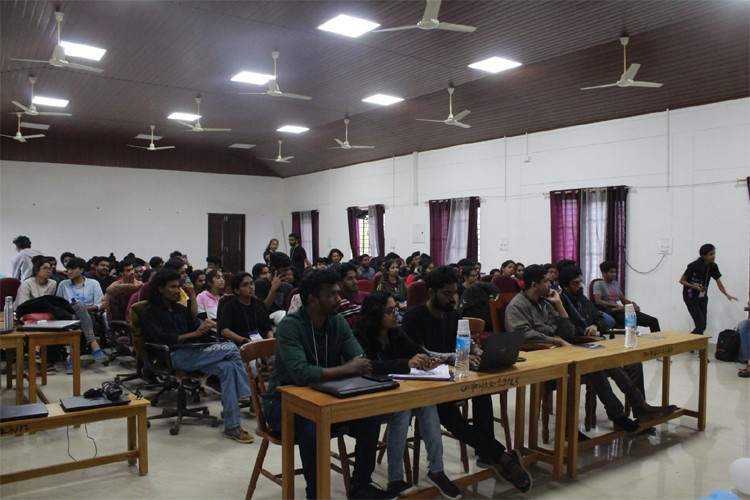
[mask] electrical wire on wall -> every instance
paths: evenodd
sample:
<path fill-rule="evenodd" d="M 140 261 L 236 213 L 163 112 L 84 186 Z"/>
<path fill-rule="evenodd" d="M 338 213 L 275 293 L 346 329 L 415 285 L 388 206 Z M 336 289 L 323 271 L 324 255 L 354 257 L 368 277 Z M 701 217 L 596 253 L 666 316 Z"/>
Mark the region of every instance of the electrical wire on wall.
<path fill-rule="evenodd" d="M 635 272 L 635 273 L 644 275 L 649 274 L 655 271 L 662 263 L 665 259 L 667 255 L 668 254 L 662 254 L 662 255 L 658 263 L 651 269 L 647 271 L 641 271 L 635 268 L 625 259 L 625 262 L 628 268 Z"/>

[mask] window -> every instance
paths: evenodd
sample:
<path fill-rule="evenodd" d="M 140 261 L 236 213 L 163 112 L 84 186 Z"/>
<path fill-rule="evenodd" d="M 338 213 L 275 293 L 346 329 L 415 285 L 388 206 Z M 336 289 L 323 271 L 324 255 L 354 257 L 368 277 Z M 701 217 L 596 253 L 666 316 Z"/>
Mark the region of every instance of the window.
<path fill-rule="evenodd" d="M 359 250 L 359 255 L 367 254 L 371 255 L 370 246 L 370 241 L 369 214 L 368 210 L 359 210 L 357 217 L 358 217 Z"/>
<path fill-rule="evenodd" d="M 481 209 L 478 204 L 476 210 L 477 232 L 476 230 L 477 236 L 477 256 L 476 261 L 481 263 L 481 222 L 480 224 L 481 219 L 480 214 L 481 216 Z"/>

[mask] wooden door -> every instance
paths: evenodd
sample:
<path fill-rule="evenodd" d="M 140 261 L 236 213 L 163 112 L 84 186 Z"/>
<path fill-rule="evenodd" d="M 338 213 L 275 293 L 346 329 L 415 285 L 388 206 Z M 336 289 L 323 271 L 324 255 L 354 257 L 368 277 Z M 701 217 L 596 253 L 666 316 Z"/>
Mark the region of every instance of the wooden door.
<path fill-rule="evenodd" d="M 208 214 L 208 255 L 216 255 L 220 257 L 223 269 L 234 273 L 245 270 L 245 214 Z"/>

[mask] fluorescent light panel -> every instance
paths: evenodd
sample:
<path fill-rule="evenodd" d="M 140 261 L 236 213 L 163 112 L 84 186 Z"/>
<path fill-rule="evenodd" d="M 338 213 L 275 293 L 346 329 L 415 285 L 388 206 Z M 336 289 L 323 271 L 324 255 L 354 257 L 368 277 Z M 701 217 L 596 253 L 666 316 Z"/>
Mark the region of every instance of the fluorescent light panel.
<path fill-rule="evenodd" d="M 363 99 L 363 102 L 371 103 L 386 106 L 399 102 L 403 101 L 403 99 L 398 97 L 382 94 L 377 94 Z"/>
<path fill-rule="evenodd" d="M 167 117 L 168 119 L 188 121 L 193 121 L 198 120 L 202 116 L 188 113 L 174 112 Z"/>
<path fill-rule="evenodd" d="M 379 24 L 363 19 L 341 14 L 336 17 L 319 26 L 318 29 L 343 35 L 352 38 L 356 38 L 378 27 Z"/>
<path fill-rule="evenodd" d="M 63 108 L 67 106 L 69 102 L 68 100 L 51 98 L 37 95 L 34 97 L 32 102 L 35 104 L 50 106 Z"/>
<path fill-rule="evenodd" d="M 292 125 L 286 125 L 282 127 L 277 129 L 278 132 L 286 132 L 298 134 L 309 130 L 309 128 L 300 126 Z"/>
<path fill-rule="evenodd" d="M 20 124 L 21 127 L 29 128 L 31 129 L 48 130 L 50 126 L 51 125 L 47 124 L 31 123 L 22 121 Z"/>
<path fill-rule="evenodd" d="M 83 58 L 96 61 L 100 61 L 107 50 L 91 46 L 64 41 L 59 43 L 64 47 L 66 56 Z"/>
<path fill-rule="evenodd" d="M 476 69 L 492 73 L 496 73 L 517 67 L 521 65 L 521 63 L 495 56 L 484 60 L 473 63 L 468 66 L 471 68 Z"/>
<path fill-rule="evenodd" d="M 246 149 L 250 149 L 256 146 L 253 144 L 236 143 L 228 146 L 229 148 Z"/>
<path fill-rule="evenodd" d="M 267 84 L 270 80 L 274 78 L 272 75 L 269 75 L 246 71 L 243 71 L 231 78 L 231 81 L 247 83 L 251 84 L 262 85 Z"/>
<path fill-rule="evenodd" d="M 149 134 L 139 134 L 134 138 L 139 139 L 149 140 L 151 139 L 151 135 Z M 163 136 L 159 136 L 155 135 L 153 138 L 154 141 L 160 140 Z"/>

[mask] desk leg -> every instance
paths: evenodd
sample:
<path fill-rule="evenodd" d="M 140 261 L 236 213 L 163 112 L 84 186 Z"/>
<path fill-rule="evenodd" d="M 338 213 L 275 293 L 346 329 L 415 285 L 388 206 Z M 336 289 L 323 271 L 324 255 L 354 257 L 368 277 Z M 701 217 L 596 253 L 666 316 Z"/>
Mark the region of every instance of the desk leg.
<path fill-rule="evenodd" d="M 289 409 L 284 397 L 282 395 L 282 427 L 281 431 L 282 441 L 282 491 L 281 498 L 286 499 L 290 499 L 294 498 L 294 484 L 295 480 L 294 465 L 294 453 L 295 433 L 294 420 L 295 416 Z"/>
<path fill-rule="evenodd" d="M 557 380 L 556 412 L 555 421 L 554 455 L 553 472 L 553 478 L 556 480 L 562 480 L 564 462 L 565 436 L 564 430 L 565 428 L 567 394 L 567 378 L 564 376 Z"/>
<path fill-rule="evenodd" d="M 705 430 L 706 425 L 707 395 L 707 375 L 708 353 L 706 348 L 699 351 L 700 360 L 699 391 L 698 423 L 698 430 Z"/>
<path fill-rule="evenodd" d="M 515 426 L 515 430 L 514 445 L 515 449 L 522 450 L 524 449 L 524 435 L 526 419 L 525 416 L 525 393 L 526 389 L 524 385 L 516 388 Z"/>
<path fill-rule="evenodd" d="M 46 387 L 47 383 L 47 346 L 45 345 L 40 346 L 41 362 L 40 368 L 41 372 L 41 385 Z"/>
<path fill-rule="evenodd" d="M 576 477 L 577 469 L 578 441 L 579 410 L 580 402 L 580 394 L 581 376 L 577 369 L 577 363 L 571 363 L 569 367 L 568 389 L 570 406 L 568 409 L 568 433 L 567 473 L 568 477 L 572 479 Z"/>
<path fill-rule="evenodd" d="M 671 366 L 671 357 L 669 356 L 662 357 L 662 406 L 668 406 L 670 399 L 670 388 Z"/>
<path fill-rule="evenodd" d="M 539 384 L 532 384 L 530 393 L 529 412 L 529 449 L 535 449 L 538 447 L 539 416 L 541 387 Z"/>
<path fill-rule="evenodd" d="M 77 396 L 81 395 L 81 389 L 80 372 L 81 368 L 80 363 L 80 340 L 77 335 L 73 344 L 73 350 L 72 354 L 73 358 L 73 395 Z"/>
<path fill-rule="evenodd" d="M 13 354 L 15 361 L 16 395 L 16 404 L 18 405 L 23 404 L 24 399 L 23 384 L 23 342 L 17 348 L 13 350 Z M 10 384 L 10 373 L 13 369 L 13 363 L 9 361 L 6 361 L 6 369 L 8 372 L 8 381 Z M 22 362 L 18 362 L 19 358 Z M 10 357 L 9 351 L 8 353 L 9 357 Z"/>
<path fill-rule="evenodd" d="M 317 424 L 316 428 L 317 472 L 317 499 L 327 499 L 331 498 L 330 489 L 330 462 L 331 458 L 330 449 L 331 432 L 330 414 L 326 411 L 316 420 Z M 342 457 L 343 460 L 347 460 L 347 457 Z"/>
<path fill-rule="evenodd" d="M 135 450 L 137 446 L 136 441 L 136 416 L 127 417 L 127 447 L 128 451 Z M 129 465 L 135 465 L 137 460 L 135 459 L 129 459 L 128 462 Z"/>
<path fill-rule="evenodd" d="M 28 364 L 29 374 L 29 398 L 28 396 L 29 403 L 36 403 L 37 401 L 36 365 L 35 356 L 35 344 L 29 340 L 29 360 Z M 22 370 L 23 356 L 17 364 L 17 369 Z"/>
<path fill-rule="evenodd" d="M 139 473 L 140 475 L 144 476 L 148 474 L 148 447 L 147 424 L 147 407 L 143 407 L 142 411 L 138 413 L 137 418 L 138 457 Z"/>

